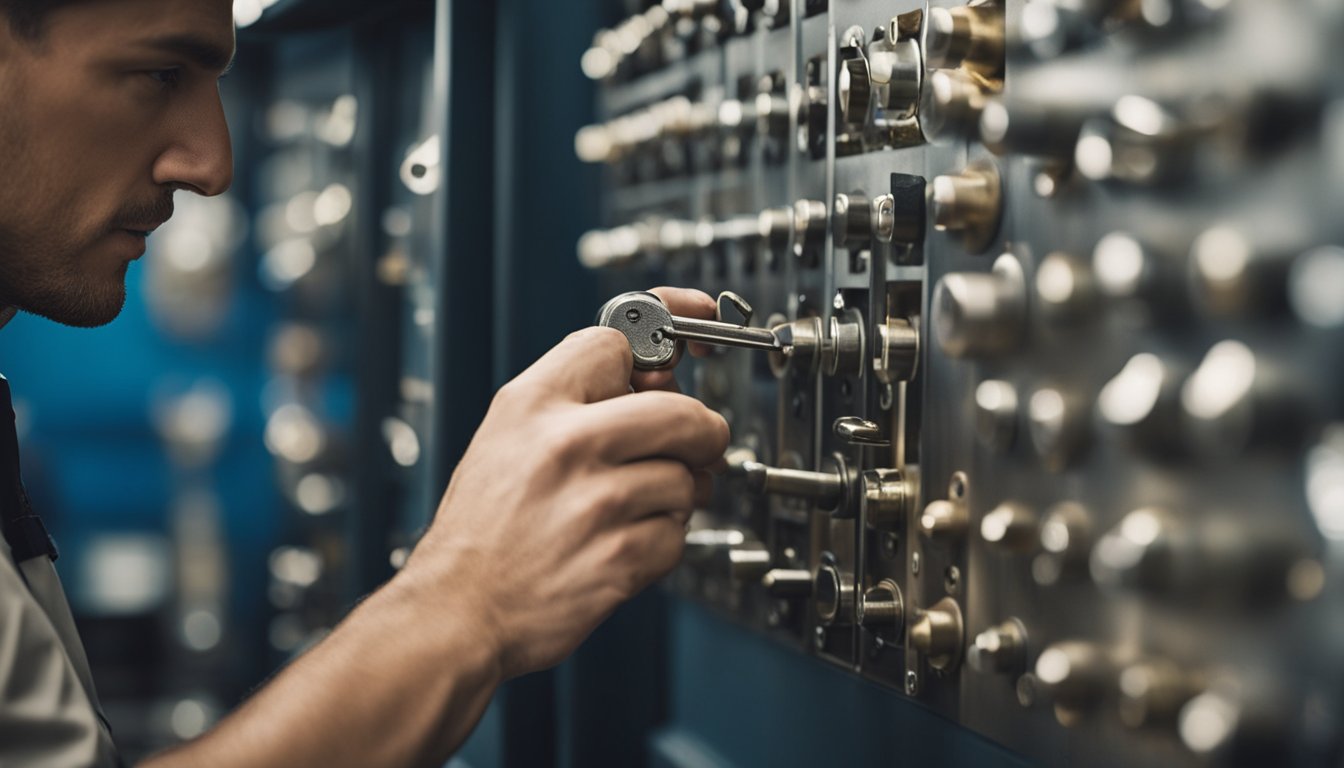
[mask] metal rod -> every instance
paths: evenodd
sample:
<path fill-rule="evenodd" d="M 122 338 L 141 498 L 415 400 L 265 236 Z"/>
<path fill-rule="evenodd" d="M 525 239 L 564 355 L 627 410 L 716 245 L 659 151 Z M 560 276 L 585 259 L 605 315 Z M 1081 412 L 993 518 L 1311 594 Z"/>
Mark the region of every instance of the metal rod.
<path fill-rule="evenodd" d="M 673 326 L 663 328 L 664 332 L 669 338 L 727 346 L 731 346 L 770 351 L 781 351 L 784 345 L 772 330 L 761 328 L 753 328 L 715 321 L 684 318 L 677 318 Z"/>

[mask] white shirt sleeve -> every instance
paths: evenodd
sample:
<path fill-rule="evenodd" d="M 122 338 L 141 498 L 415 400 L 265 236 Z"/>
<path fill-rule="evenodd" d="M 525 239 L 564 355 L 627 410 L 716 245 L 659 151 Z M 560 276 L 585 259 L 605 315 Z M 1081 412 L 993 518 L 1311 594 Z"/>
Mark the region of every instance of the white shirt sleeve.
<path fill-rule="evenodd" d="M 115 764 L 115 752 L 95 710 L 95 706 L 52 619 L 36 597 L 10 557 L 9 549 L 0 542 L 0 768 L 12 766 L 39 767 L 93 766 Z M 39 564 L 55 578 L 49 561 Z M 61 606 L 68 613 L 62 595 Z"/>

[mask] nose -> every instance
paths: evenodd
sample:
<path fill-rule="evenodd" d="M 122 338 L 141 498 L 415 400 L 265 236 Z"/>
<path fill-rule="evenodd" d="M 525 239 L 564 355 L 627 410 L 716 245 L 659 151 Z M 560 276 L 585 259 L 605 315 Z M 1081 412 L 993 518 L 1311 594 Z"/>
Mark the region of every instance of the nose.
<path fill-rule="evenodd" d="M 192 191 L 204 196 L 216 196 L 228 190 L 233 181 L 233 159 L 229 131 L 217 88 L 203 89 L 200 98 L 184 101 L 176 114 L 170 117 L 167 126 L 170 132 L 167 148 L 156 159 L 153 170 L 154 181 L 158 184 Z"/>

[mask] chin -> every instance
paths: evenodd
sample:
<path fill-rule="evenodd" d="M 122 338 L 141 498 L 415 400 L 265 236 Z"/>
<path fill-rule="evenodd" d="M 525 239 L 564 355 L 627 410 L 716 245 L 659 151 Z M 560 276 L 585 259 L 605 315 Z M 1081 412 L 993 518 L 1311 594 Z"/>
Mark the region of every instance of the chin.
<path fill-rule="evenodd" d="M 64 325 L 83 328 L 92 328 L 107 325 L 117 318 L 123 310 L 126 300 L 126 291 L 123 281 L 113 289 L 106 287 L 67 292 L 48 301 L 33 302 L 22 307 L 26 311 Z"/>

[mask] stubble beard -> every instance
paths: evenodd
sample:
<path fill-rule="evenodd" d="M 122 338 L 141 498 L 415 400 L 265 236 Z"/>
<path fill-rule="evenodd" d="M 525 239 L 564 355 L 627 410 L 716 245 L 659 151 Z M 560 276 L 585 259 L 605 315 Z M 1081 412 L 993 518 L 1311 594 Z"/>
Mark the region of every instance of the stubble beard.
<path fill-rule="evenodd" d="M 125 280 L 129 263 L 122 263 L 112 275 L 81 268 L 95 239 L 78 234 L 79 228 L 65 216 L 56 215 L 44 221 L 24 221 L 24 214 L 15 214 L 16 205 L 7 210 L 0 210 L 0 310 L 8 307 L 40 316 L 62 324 L 79 327 L 95 327 L 107 324 L 119 315 L 127 301 Z M 19 125 L 0 116 L 0 169 L 14 185 L 8 192 L 40 199 L 47 191 L 42 189 L 41 177 L 25 179 L 26 174 L 8 166 L 25 162 L 27 145 Z M 5 213 L 15 216 L 16 220 L 6 221 Z"/>
<path fill-rule="evenodd" d="M 56 246 L 34 246 L 24 252 L 11 252 L 6 244 L 0 244 L 0 303 L 66 325 L 89 328 L 105 325 L 115 319 L 123 309 L 126 301 L 125 281 L 129 263 L 118 266 L 114 275 L 92 275 L 78 267 L 82 249 Z"/>

